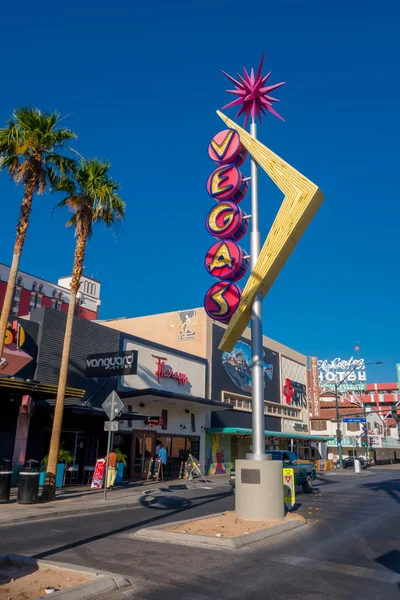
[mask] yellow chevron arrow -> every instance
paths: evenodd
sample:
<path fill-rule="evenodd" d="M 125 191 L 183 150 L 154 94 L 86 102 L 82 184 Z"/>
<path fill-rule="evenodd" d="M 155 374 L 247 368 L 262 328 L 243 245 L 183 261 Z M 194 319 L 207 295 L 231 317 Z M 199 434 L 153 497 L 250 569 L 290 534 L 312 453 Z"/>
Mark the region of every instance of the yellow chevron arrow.
<path fill-rule="evenodd" d="M 285 196 L 278 213 L 268 235 L 254 268 L 244 289 L 239 306 L 231 319 L 219 346 L 219 350 L 231 352 L 251 319 L 251 308 L 254 298 L 260 293 L 265 296 L 275 280 L 322 203 L 324 196 L 317 186 L 230 119 L 218 110 L 217 113 L 229 128 L 236 130 L 239 134 L 241 143 L 281 190 Z"/>

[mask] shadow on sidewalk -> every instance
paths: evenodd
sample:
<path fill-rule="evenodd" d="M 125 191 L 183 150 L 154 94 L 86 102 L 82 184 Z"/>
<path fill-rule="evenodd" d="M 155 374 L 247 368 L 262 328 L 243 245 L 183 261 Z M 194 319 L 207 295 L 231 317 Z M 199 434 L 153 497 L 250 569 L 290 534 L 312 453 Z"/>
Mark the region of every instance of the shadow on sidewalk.
<path fill-rule="evenodd" d="M 142 505 L 144 508 L 160 510 L 166 511 L 170 510 L 170 512 L 156 515 L 138 522 L 134 523 L 103 533 L 89 537 L 34 555 L 35 559 L 42 559 L 64 551 L 72 549 L 118 534 L 144 527 L 170 516 L 181 514 L 192 508 L 196 508 L 227 497 L 232 495 L 230 491 L 217 494 L 213 494 L 208 496 L 199 502 L 195 503 L 196 498 L 189 500 L 185 500 L 178 497 L 165 497 L 163 501 L 161 496 L 157 496 L 156 503 L 146 503 L 147 496 L 143 497 Z"/>

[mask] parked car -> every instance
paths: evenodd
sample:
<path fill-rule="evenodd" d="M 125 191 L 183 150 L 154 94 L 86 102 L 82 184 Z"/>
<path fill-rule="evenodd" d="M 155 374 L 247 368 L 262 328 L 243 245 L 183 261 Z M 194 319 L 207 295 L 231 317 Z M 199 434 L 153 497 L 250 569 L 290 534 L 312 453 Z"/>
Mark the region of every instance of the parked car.
<path fill-rule="evenodd" d="M 283 468 L 294 468 L 295 486 L 301 486 L 304 493 L 311 493 L 313 488 L 313 482 L 316 477 L 316 469 L 314 464 L 310 463 L 299 462 L 295 453 L 294 452 L 283 450 L 285 451 L 267 451 L 266 454 L 271 456 L 272 460 L 279 460 L 283 462 Z M 233 468 L 230 472 L 230 478 L 229 482 L 233 490 L 235 489 L 235 469 Z"/>
<path fill-rule="evenodd" d="M 354 458 L 352 457 L 348 457 L 343 460 L 343 468 L 354 468 Z M 366 460 L 362 457 L 355 457 L 360 461 L 360 465 L 362 469 L 367 469 L 368 465 Z"/>

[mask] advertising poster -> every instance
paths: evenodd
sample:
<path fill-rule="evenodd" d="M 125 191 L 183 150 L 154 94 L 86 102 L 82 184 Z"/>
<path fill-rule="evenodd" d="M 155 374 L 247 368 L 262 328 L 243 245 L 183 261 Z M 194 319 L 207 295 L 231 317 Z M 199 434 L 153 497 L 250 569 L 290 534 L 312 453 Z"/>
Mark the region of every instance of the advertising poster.
<path fill-rule="evenodd" d="M 250 396 L 252 391 L 251 354 L 251 348 L 250 341 L 242 338 L 235 346 L 231 353 L 221 352 L 218 347 L 225 330 L 217 325 L 213 325 L 212 386 L 212 398 L 219 399 L 221 395 L 221 391 L 225 391 Z M 264 347 L 264 399 L 271 402 L 280 403 L 280 398 L 281 394 L 280 387 L 279 354 L 273 351 L 268 348 Z"/>
<path fill-rule="evenodd" d="M 106 459 L 97 459 L 96 464 L 91 485 L 92 488 L 100 489 L 103 487 L 104 481 L 106 463 Z"/>

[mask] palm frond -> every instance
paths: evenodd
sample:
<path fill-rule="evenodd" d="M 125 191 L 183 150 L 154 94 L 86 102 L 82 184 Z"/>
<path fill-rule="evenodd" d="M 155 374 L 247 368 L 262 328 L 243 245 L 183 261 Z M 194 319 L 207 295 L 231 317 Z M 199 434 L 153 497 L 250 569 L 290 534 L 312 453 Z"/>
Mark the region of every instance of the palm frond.
<path fill-rule="evenodd" d="M 0 128 L 0 155 L 2 162 L 0 166 L 2 170 L 6 170 L 16 183 L 24 182 L 28 172 L 31 173 L 32 168 L 36 170 L 36 177 L 38 182 L 37 191 L 42 194 L 49 183 L 52 189 L 59 178 L 72 173 L 75 167 L 75 161 L 70 157 L 66 156 L 65 152 L 70 150 L 66 143 L 77 137 L 75 133 L 69 129 L 58 127 L 58 125 L 63 118 L 58 111 L 50 113 L 42 113 L 39 109 L 23 106 L 15 109 L 12 116 L 4 128 Z M 23 164 L 30 165 L 30 170 Z"/>
<path fill-rule="evenodd" d="M 67 226 L 74 226 L 76 236 L 84 232 L 87 239 L 91 237 L 93 224 L 100 222 L 110 227 L 123 218 L 125 213 L 125 204 L 118 195 L 117 192 L 120 188 L 119 184 L 110 178 L 108 174 L 110 167 L 108 162 L 97 159 L 82 161 L 73 175 L 73 180 L 62 179 L 57 186 L 58 191 L 64 191 L 68 194 L 57 206 L 66 206 L 73 212 L 73 216 L 68 220 Z"/>

